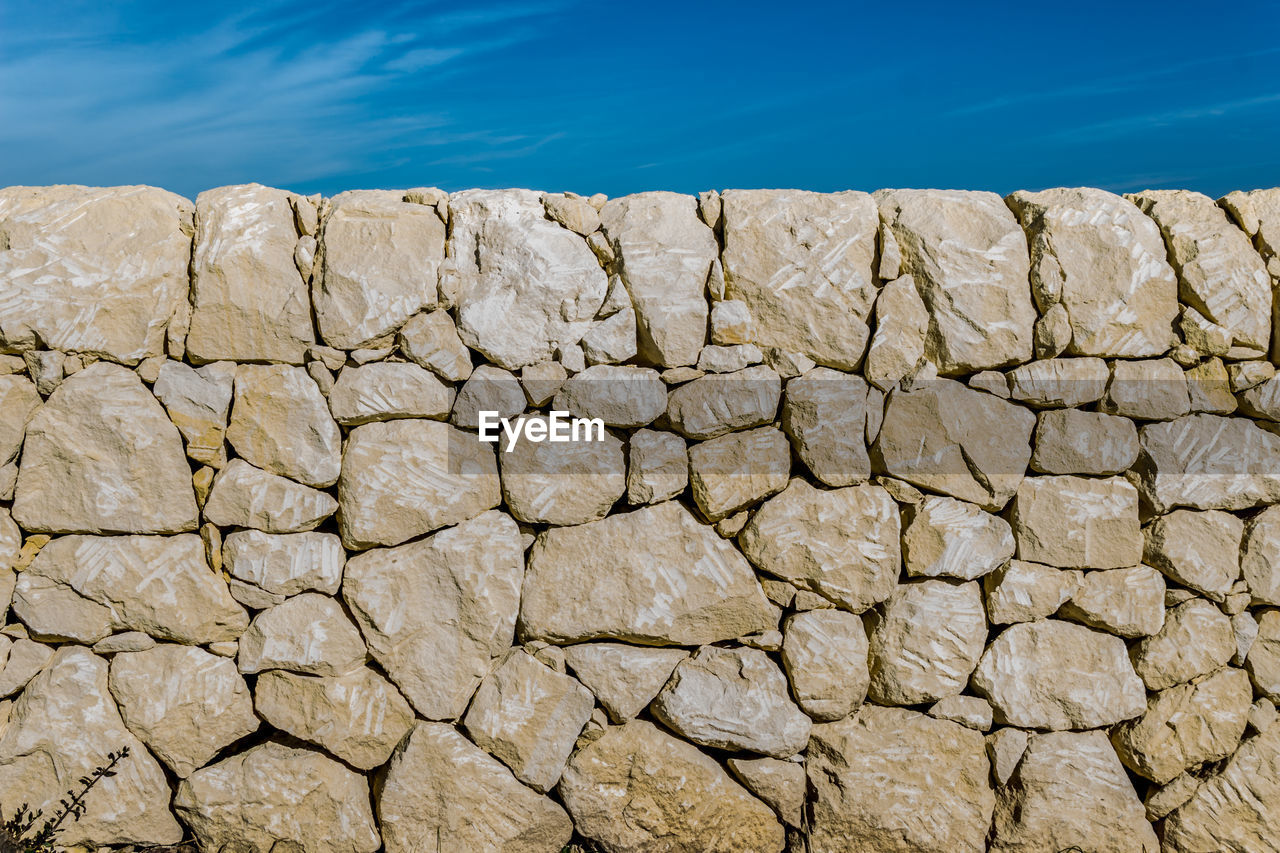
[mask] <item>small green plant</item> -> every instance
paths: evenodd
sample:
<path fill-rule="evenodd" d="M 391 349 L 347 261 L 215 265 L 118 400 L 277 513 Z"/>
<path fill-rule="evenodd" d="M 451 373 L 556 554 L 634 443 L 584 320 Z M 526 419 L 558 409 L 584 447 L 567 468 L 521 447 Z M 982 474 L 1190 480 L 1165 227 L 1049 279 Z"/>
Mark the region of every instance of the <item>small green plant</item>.
<path fill-rule="evenodd" d="M 109 753 L 107 763 L 98 767 L 79 780 L 79 788 L 68 790 L 55 811 L 41 822 L 44 812 L 40 809 L 31 810 L 28 803 L 23 803 L 9 820 L 0 825 L 0 853 L 52 853 L 55 849 L 55 837 L 67 821 L 75 822 L 85 813 L 85 799 L 90 791 L 101 779 L 116 775 L 118 764 L 130 755 L 128 745 L 118 751 Z"/>

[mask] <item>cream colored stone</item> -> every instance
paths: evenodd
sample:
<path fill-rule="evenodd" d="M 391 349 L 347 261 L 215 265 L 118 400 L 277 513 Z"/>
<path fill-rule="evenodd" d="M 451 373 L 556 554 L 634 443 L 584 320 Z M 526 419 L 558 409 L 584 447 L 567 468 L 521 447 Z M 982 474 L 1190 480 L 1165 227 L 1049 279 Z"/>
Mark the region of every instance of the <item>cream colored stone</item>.
<path fill-rule="evenodd" d="M 510 513 L 521 522 L 562 525 L 579 524 L 603 518 L 626 491 L 626 464 L 622 441 L 601 429 L 604 434 L 599 441 L 591 431 L 588 440 L 559 442 L 520 440 L 511 445 L 503 438 L 504 449 L 499 453 L 502 493 Z M 550 420 L 545 416 L 533 415 L 522 418 L 523 429 L 536 429 L 540 424 L 544 434 L 550 435 Z"/>
<path fill-rule="evenodd" d="M 34 415 L 41 405 L 42 401 L 33 383 L 24 376 L 4 375 L 0 377 L 0 461 L 7 463 L 15 460 L 22 445 L 27 426 Z"/>
<path fill-rule="evenodd" d="M 1220 417 L 1208 414 L 1196 414 L 1169 422 L 1145 425 L 1139 435 L 1143 453 L 1136 468 L 1143 495 L 1157 513 L 1162 513 L 1179 506 L 1201 509 L 1240 510 L 1264 503 L 1280 502 L 1280 437 L 1261 429 L 1246 419 Z"/>
<path fill-rule="evenodd" d="M 327 676 L 342 675 L 364 664 L 367 658 L 367 651 L 358 630 L 334 599 L 318 593 L 303 593 L 257 615 L 239 640 L 238 665 L 242 673 L 255 673 L 271 669 L 284 669 L 302 673 Z"/>
<path fill-rule="evenodd" d="M 521 635 L 524 639 L 566 642 L 612 638 L 652 645 L 695 645 L 731 639 L 776 626 L 776 620 L 748 563 L 732 545 L 701 524 L 678 502 L 665 502 L 575 527 L 553 528 L 540 535 L 530 552 L 521 601 Z"/>
<path fill-rule="evenodd" d="M 1053 358 L 1032 362 L 1021 366 L 1007 373 L 1011 398 L 1039 408 L 1077 407 L 1101 399 L 1106 391 L 1110 372 L 1105 361 L 1097 358 Z"/>
<path fill-rule="evenodd" d="M 253 699 L 234 662 L 190 646 L 162 644 L 148 650 L 116 654 L 111 660 L 109 686 L 125 725 L 181 780 L 207 763 L 224 748 L 257 730 L 260 722 L 254 714 Z"/>
<path fill-rule="evenodd" d="M 38 674 L 42 671 L 54 653 L 54 647 L 25 638 L 16 638 L 8 651 L 8 657 L 4 667 L 0 667 L 0 698 L 9 697 L 21 690 Z"/>
<path fill-rule="evenodd" d="M 178 431 L 135 373 L 117 365 L 100 361 L 66 380 L 33 417 L 28 426 L 12 511 L 14 519 L 27 531 L 55 533 L 177 533 L 197 529 L 197 512 L 190 472 Z"/>
<path fill-rule="evenodd" d="M 485 364 L 476 368 L 458 392 L 450 419 L 454 425 L 466 429 L 475 430 L 479 428 L 481 410 L 495 412 L 499 418 L 513 418 L 526 410 L 526 397 L 518 379 L 511 371 Z"/>
<path fill-rule="evenodd" d="M 1153 635 L 1163 627 L 1165 587 L 1163 575 L 1148 566 L 1137 566 L 1129 568 L 1084 572 L 1068 602 L 1060 611 L 1062 617 L 1123 637 L 1132 638 Z"/>
<path fill-rule="evenodd" d="M 656 371 L 648 368 L 596 364 L 570 378 L 561 385 L 554 398 L 553 409 L 567 411 L 575 417 L 600 418 L 606 425 L 623 428 L 640 427 L 649 424 L 661 415 L 667 407 L 667 392 Z"/>
<path fill-rule="evenodd" d="M 1197 591 L 1216 601 L 1223 601 L 1240 575 L 1241 565 L 1240 554 L 1244 523 L 1234 515 L 1214 510 L 1199 512 L 1188 510 L 1176 510 L 1155 520 L 1146 530 L 1145 560 L 1177 583 Z"/>
<path fill-rule="evenodd" d="M 710 315 L 711 342 L 718 345 L 729 345 L 751 343 L 754 339 L 754 324 L 749 306 L 746 302 L 735 299 L 725 299 L 712 303 Z"/>
<path fill-rule="evenodd" d="M 110 608 L 84 598 L 68 586 L 34 573 L 24 572 L 19 574 L 13 596 L 13 613 L 37 639 L 54 642 L 73 642 L 91 645 L 124 627 Z"/>
<path fill-rule="evenodd" d="M 916 577 L 947 577 L 970 580 L 986 575 L 1003 565 L 1013 556 L 1015 547 L 1013 534 L 1008 522 L 973 505 L 947 497 L 928 497 L 908 514 L 909 521 L 902 535 L 903 557 L 907 574 Z"/>
<path fill-rule="evenodd" d="M 152 391 L 166 409 L 170 419 L 183 435 L 188 456 L 199 463 L 222 467 L 227 462 L 224 441 L 233 394 L 236 366 L 230 362 L 215 362 L 196 369 L 177 361 L 168 360 L 160 367 Z"/>
<path fill-rule="evenodd" d="M 1067 568 L 1117 568 L 1133 566 L 1142 560 L 1142 535 L 1139 525 L 1138 492 L 1127 481 L 1119 477 L 1102 480 L 1069 476 L 1027 477 L 1019 486 L 1011 516 L 1019 559 Z"/>
<path fill-rule="evenodd" d="M 426 538 L 394 548 L 375 550 L 352 558 L 346 566 L 342 595 L 359 625 L 373 657 L 421 715 L 435 719 L 454 719 L 462 715 L 470 698 L 496 658 L 512 646 L 525 563 L 517 526 L 509 517 L 494 510 Z"/>
<path fill-rule="evenodd" d="M 1280 611 L 1266 610 L 1258 618 L 1258 634 L 1249 651 L 1245 661 L 1245 665 L 1257 691 L 1274 700 L 1280 699 Z"/>
<path fill-rule="evenodd" d="M 730 757 L 726 762 L 733 776 L 753 794 L 769 805 L 788 826 L 798 827 L 802 826 L 806 787 L 806 775 L 803 765 L 794 762 L 771 758 L 748 758 Z"/>
<path fill-rule="evenodd" d="M 145 633 L 136 631 L 127 631 L 112 635 L 94 644 L 90 649 L 96 654 L 104 656 L 127 652 L 135 652 L 146 651 L 157 646 L 156 641 Z"/>
<path fill-rule="evenodd" d="M 1046 410 L 1038 414 L 1034 451 L 1030 464 L 1034 471 L 1051 474 L 1111 475 L 1121 473 L 1131 467 L 1137 460 L 1139 452 L 1138 432 L 1131 420 L 1111 415 L 1074 409 Z"/>
<path fill-rule="evenodd" d="M 781 379 L 768 367 L 757 365 L 734 373 L 705 375 L 671 390 L 668 397 L 667 416 L 676 431 L 690 439 L 711 439 L 730 432 L 770 423 L 774 419 L 781 395 Z"/>
<path fill-rule="evenodd" d="M 932 705 L 928 712 L 930 716 L 940 719 L 952 721 L 979 732 L 989 731 L 993 724 L 993 709 L 987 700 L 977 697 L 957 694 L 945 697 Z"/>
<path fill-rule="evenodd" d="M 869 684 L 868 659 L 868 641 L 862 621 L 858 616 L 837 610 L 816 610 L 792 614 L 785 623 L 781 657 L 795 700 L 806 714 L 818 721 L 836 720 L 849 715 L 864 701 Z"/>
<path fill-rule="evenodd" d="M 421 420 L 402 420 L 356 426 L 348 437 L 338 487 L 339 527 L 345 547 L 355 549 L 397 544 L 435 529 L 476 517 L 500 502 L 499 479 L 492 446 L 445 423 Z"/>
<path fill-rule="evenodd" d="M 628 446 L 627 499 L 633 505 L 662 502 L 681 494 L 688 484 L 689 467 L 687 450 L 684 440 L 674 434 L 661 431 L 642 429 L 631 434 Z"/>
<path fill-rule="evenodd" d="M 1132 361 L 1116 360 L 1111 363 L 1111 376 L 1105 396 L 1099 404 L 1099 410 L 1139 420 L 1170 420 L 1189 414 L 1190 401 L 1186 378 L 1181 367 L 1170 358 Z"/>
<path fill-rule="evenodd" d="M 271 670 L 258 674 L 254 690 L 254 704 L 259 715 L 270 725 L 293 736 L 320 746 L 336 757 L 359 769 L 370 770 L 385 764 L 402 738 L 414 726 L 413 710 L 392 684 L 369 667 L 360 667 L 342 675 L 317 677 L 281 670 Z"/>
<path fill-rule="evenodd" d="M 312 530 L 338 509 L 338 502 L 328 494 L 254 467 L 240 459 L 233 459 L 215 478 L 204 508 L 204 518 L 221 527 L 250 527 L 270 533 L 290 533 Z"/>
<path fill-rule="evenodd" d="M 1130 653 L 1135 669 L 1149 690 L 1162 690 L 1209 673 L 1226 664 L 1236 652 L 1235 638 L 1229 618 L 1206 600 L 1193 598 L 1172 608 L 1166 613 L 1164 625 L 1158 633 L 1139 642 Z"/>
<path fill-rule="evenodd" d="M 577 644 L 565 647 L 564 652 L 568 666 L 579 680 L 590 689 L 614 723 L 623 723 L 639 714 L 657 694 L 669 678 L 676 665 L 688 656 L 689 652 L 679 649 L 648 648 L 608 642 Z"/>
<path fill-rule="evenodd" d="M 794 479 L 783 492 L 760 507 L 739 536 L 742 552 L 761 570 L 801 588 L 821 595 L 843 608 L 858 613 L 889 597 L 897 583 L 900 567 L 899 520 L 898 507 L 882 487 L 864 484 L 831 491 L 818 490 L 801 479 Z"/>
<path fill-rule="evenodd" d="M 882 287 L 876 298 L 874 315 L 875 327 L 866 355 L 863 372 L 869 382 L 886 392 L 897 382 L 911 373 L 925 356 L 926 344 L 930 328 L 930 316 L 912 277 L 907 275 L 889 282 Z"/>
<path fill-rule="evenodd" d="M 598 229 L 600 225 L 599 212 L 585 199 L 564 194 L 543 193 L 540 198 L 548 216 L 564 227 L 585 237 Z"/>
<path fill-rule="evenodd" d="M 337 536 L 329 533 L 311 532 L 292 534 L 271 534 L 253 530 L 230 532 L 222 546 L 227 569 L 232 576 L 278 595 L 289 596 L 310 590 L 335 595 L 341 582 L 345 556 Z"/>
<path fill-rule="evenodd" d="M 911 705 L 929 702 L 961 692 L 978 662 L 986 639 L 986 621 L 979 584 L 938 580 L 923 580 L 900 585 L 885 604 L 883 615 L 871 633 L 869 647 L 870 685 L 868 695 L 876 703 L 889 705 Z"/>
<path fill-rule="evenodd" d="M 396 362 L 377 362 L 343 369 L 328 396 L 329 407 L 337 423 L 347 426 L 399 418 L 419 418 L 442 419 L 448 416 L 453 404 L 453 390 L 426 370 L 412 363 Z"/>
<path fill-rule="evenodd" d="M 1059 302 L 1051 306 L 1042 313 L 1035 326 L 1034 350 L 1036 358 L 1049 359 L 1058 357 L 1071 345 L 1072 329 L 1069 315 L 1065 306 Z"/>
<path fill-rule="evenodd" d="M 1280 607 L 1280 508 L 1269 507 L 1250 519 L 1245 525 L 1240 563 L 1244 580 L 1254 601 Z M 4 562 L 0 557 L 0 565 Z"/>
<path fill-rule="evenodd" d="M 432 311 L 413 315 L 397 333 L 397 344 L 407 358 L 434 373 L 446 382 L 458 382 L 466 380 L 472 372 L 471 354 L 460 338 L 453 320 L 447 310 L 442 308 Z"/>
<path fill-rule="evenodd" d="M 787 382 L 781 424 L 800 459 L 819 480 L 832 487 L 848 486 L 866 481 L 870 475 L 870 463 L 865 445 L 864 426 L 866 419 L 867 383 L 860 377 L 825 368 L 816 368 Z"/>
<path fill-rule="evenodd" d="M 791 448 L 784 434 L 774 427 L 761 427 L 756 429 L 732 433 L 689 446 L 689 481 L 692 498 L 701 513 L 710 521 L 717 521 L 752 505 L 783 489 L 787 484 L 791 463 Z"/>
<path fill-rule="evenodd" d="M 303 363 L 307 347 L 315 341 L 311 318 L 311 298 L 293 259 L 298 237 L 288 192 L 253 184 L 205 190 L 196 200 L 196 230 L 191 293 L 192 315 L 185 349 L 195 363 L 223 360 Z"/>

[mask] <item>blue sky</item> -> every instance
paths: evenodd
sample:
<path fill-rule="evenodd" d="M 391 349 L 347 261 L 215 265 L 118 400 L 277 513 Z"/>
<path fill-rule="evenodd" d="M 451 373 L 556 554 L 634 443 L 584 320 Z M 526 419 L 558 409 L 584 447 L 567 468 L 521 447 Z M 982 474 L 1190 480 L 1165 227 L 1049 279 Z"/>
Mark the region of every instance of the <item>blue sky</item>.
<path fill-rule="evenodd" d="M 0 184 L 155 184 L 191 197 L 207 187 L 254 180 L 307 193 L 362 187 L 527 187 L 617 195 L 640 190 L 788 186 L 827 191 L 904 185 L 996 190 L 1087 184 L 1122 190 L 1181 185 L 1209 193 L 1280 184 L 1280 2 L 1105 2 L 1043 3 L 877 2 L 873 3 L 627 2 L 554 0 L 413 3 L 268 0 L 253 5 L 0 0 Z"/>

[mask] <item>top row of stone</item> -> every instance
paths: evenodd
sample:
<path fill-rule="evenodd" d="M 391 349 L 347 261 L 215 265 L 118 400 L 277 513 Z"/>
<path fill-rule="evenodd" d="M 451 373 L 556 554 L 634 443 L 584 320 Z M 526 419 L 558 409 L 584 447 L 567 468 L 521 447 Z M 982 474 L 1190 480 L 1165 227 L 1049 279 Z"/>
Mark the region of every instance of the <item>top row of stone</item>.
<path fill-rule="evenodd" d="M 1160 356 L 1181 344 L 1233 361 L 1266 357 L 1274 343 L 1271 277 L 1280 280 L 1280 189 L 1233 193 L 1218 201 L 1187 191 L 1150 191 L 1124 197 L 1089 188 L 996 194 L 965 191 L 902 190 L 833 193 L 763 190 L 684 195 L 655 191 L 613 199 L 507 190 L 353 191 L 323 200 L 254 184 L 204 191 L 195 203 L 158 188 L 12 187 L 0 191 L 0 353 L 45 348 L 93 355 L 130 365 L 163 354 L 200 363 L 224 360 L 300 364 L 317 343 L 344 350 L 383 347 L 408 319 L 425 309 L 452 308 L 463 343 L 510 371 L 548 360 L 564 349 L 598 337 L 596 362 L 638 360 L 665 368 L 695 364 L 709 336 L 714 344 L 752 343 L 806 356 L 820 365 L 854 371 L 862 362 L 873 322 L 920 324 L 928 358 L 943 375 L 959 375 L 1059 355 L 1135 358 Z M 625 323 L 636 332 L 632 351 L 609 352 L 609 325 Z M 915 281 L 904 299 L 876 299 L 883 283 L 907 274 Z"/>

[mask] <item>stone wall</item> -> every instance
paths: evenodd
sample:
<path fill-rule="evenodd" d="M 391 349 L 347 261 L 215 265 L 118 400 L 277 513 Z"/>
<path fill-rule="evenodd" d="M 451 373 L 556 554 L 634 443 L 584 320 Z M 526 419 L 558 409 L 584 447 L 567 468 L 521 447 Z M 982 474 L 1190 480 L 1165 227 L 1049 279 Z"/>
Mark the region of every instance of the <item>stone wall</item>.
<path fill-rule="evenodd" d="M 132 752 L 61 839 L 81 847 L 197 841 L 201 851 L 557 853 L 570 843 L 607 851 L 1199 852 L 1280 850 L 1280 382 L 1273 294 L 1280 279 L 1280 189 L 1227 195 L 1058 189 L 1034 193 L 737 191 L 585 198 L 520 191 L 360 191 L 321 200 L 254 185 L 210 190 L 193 203 L 159 189 L 57 187 L 0 189 L 0 615 L 0 800 L 6 817 L 22 802 L 47 807 L 115 748 Z M 479 426 L 491 413 L 544 429 L 552 410 L 608 425 L 600 441 L 484 443 Z"/>

